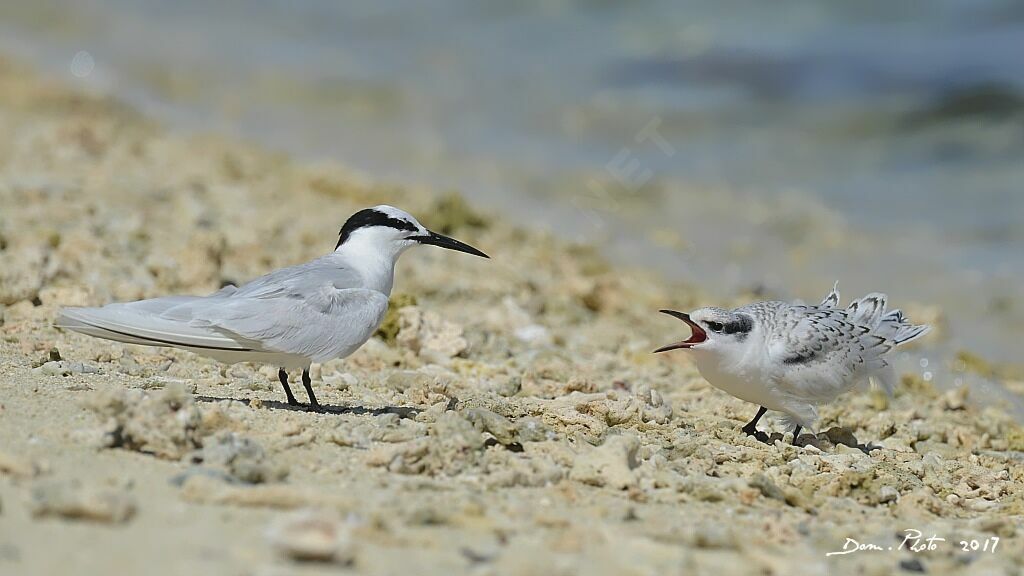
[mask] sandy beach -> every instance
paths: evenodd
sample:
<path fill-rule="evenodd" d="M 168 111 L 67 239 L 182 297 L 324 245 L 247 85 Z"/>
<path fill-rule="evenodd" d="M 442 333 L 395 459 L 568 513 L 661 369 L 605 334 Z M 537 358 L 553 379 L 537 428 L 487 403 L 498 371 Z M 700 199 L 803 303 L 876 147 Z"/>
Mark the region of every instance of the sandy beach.
<path fill-rule="evenodd" d="M 684 353 L 655 357 L 650 350 L 686 334 L 681 325 L 656 310 L 745 304 L 753 295 L 730 300 L 646 271 L 612 266 L 592 247 L 571 244 L 480 212 L 457 195 L 380 184 L 339 164 L 307 164 L 224 137 L 175 134 L 116 101 L 45 81 L 17 63 L 0 59 L 0 382 L 0 574 L 522 574 L 1020 574 L 1024 553 L 1024 427 L 1000 407 L 974 403 L 966 387 L 947 391 L 907 373 L 893 398 L 865 390 L 822 409 L 818 445 L 761 444 L 738 431 L 757 409 L 707 385 Z M 247 365 L 224 366 L 182 351 L 122 345 L 53 329 L 58 308 L 181 293 L 203 294 L 330 251 L 341 223 L 359 208 L 383 203 L 401 206 L 432 228 L 480 247 L 494 258 L 488 261 L 422 248 L 401 260 L 391 310 L 380 334 L 349 359 L 313 366 L 314 387 L 328 411 L 314 414 L 286 405 L 274 369 Z M 1024 393 L 1019 373 L 964 361 L 964 370 L 984 370 L 1013 393 Z M 843 554 L 852 540 L 868 549 Z M 867 455 L 853 444 L 877 444 Z"/>

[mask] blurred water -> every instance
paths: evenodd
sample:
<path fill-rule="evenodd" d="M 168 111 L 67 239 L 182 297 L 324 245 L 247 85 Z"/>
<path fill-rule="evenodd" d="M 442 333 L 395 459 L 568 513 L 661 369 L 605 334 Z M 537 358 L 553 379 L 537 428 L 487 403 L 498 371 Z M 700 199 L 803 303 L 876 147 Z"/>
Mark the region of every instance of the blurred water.
<path fill-rule="evenodd" d="M 898 300 L 938 304 L 951 322 L 949 348 L 968 348 L 999 360 L 1017 360 L 1024 323 L 1024 191 L 1024 4 L 1015 1 L 971 0 L 921 3 L 776 1 L 673 2 L 472 2 L 468 0 L 337 2 L 100 0 L 8 2 L 0 4 L 0 46 L 81 84 L 113 92 L 176 126 L 242 135 L 313 158 L 336 158 L 378 178 L 454 188 L 521 221 L 605 245 L 614 256 L 652 265 L 727 294 L 756 286 L 785 297 L 823 295 L 838 277 L 847 295 L 882 289 Z M 94 64 L 86 72 L 80 55 L 84 50 Z"/>

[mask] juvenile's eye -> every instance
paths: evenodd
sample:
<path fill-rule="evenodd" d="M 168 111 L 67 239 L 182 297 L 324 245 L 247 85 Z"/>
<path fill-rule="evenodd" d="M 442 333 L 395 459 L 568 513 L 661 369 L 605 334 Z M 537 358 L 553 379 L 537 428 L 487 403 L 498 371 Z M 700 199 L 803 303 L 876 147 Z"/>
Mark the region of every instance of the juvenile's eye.
<path fill-rule="evenodd" d="M 716 322 L 707 322 L 707 327 L 714 332 L 721 332 L 724 328 L 723 324 Z"/>

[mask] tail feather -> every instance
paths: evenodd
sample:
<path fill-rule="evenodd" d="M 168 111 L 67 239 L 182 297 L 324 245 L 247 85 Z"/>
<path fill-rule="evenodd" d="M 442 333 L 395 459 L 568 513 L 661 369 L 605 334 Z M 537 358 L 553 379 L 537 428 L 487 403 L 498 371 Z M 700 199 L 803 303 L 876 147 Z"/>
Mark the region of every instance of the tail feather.
<path fill-rule="evenodd" d="M 835 308 L 838 306 L 840 299 L 840 294 L 838 288 L 838 279 L 834 284 L 832 290 L 826 297 L 819 306 L 822 308 Z"/>
<path fill-rule="evenodd" d="M 873 333 L 884 338 L 891 341 L 895 346 L 912 341 L 926 334 L 932 328 L 928 325 L 913 325 L 905 316 L 902 311 L 897 309 L 886 313 L 881 319 L 878 325 L 873 331 Z"/>
<path fill-rule="evenodd" d="M 110 331 L 64 315 L 62 314 L 57 320 L 55 327 L 67 330 L 70 330 L 91 336 L 129 344 L 146 345 L 156 345 L 153 341 Z"/>
<path fill-rule="evenodd" d="M 886 309 L 887 303 L 887 295 L 878 293 L 871 293 L 864 297 L 851 303 L 848 309 L 850 319 L 855 323 L 869 328 L 873 328 L 877 327 L 882 319 Z"/>
<path fill-rule="evenodd" d="M 161 309 L 165 310 L 182 303 L 178 296 L 124 304 L 113 304 L 99 308 L 64 308 L 57 320 L 56 326 L 90 335 L 117 341 L 138 344 L 242 351 L 258 349 L 257 343 L 219 332 L 212 328 L 196 327 L 177 319 L 171 319 L 157 315 L 152 312 Z"/>
<path fill-rule="evenodd" d="M 931 325 L 901 325 L 894 338 L 894 340 L 897 344 L 901 344 L 909 342 L 921 337 L 928 333 L 931 329 Z"/>
<path fill-rule="evenodd" d="M 905 321 L 905 317 L 901 309 L 896 309 L 886 313 L 882 318 L 883 322 L 888 321 L 899 323 L 903 323 Z"/>

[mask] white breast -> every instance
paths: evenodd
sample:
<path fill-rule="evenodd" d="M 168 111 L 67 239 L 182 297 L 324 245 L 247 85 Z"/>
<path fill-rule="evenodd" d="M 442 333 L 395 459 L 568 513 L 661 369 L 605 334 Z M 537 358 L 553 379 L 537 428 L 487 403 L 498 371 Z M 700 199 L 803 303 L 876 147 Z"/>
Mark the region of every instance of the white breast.
<path fill-rule="evenodd" d="M 763 406 L 771 410 L 784 411 L 784 407 L 770 376 L 764 372 L 759 364 L 748 359 L 735 360 L 696 349 L 692 351 L 699 373 L 712 385 L 742 400 Z"/>

